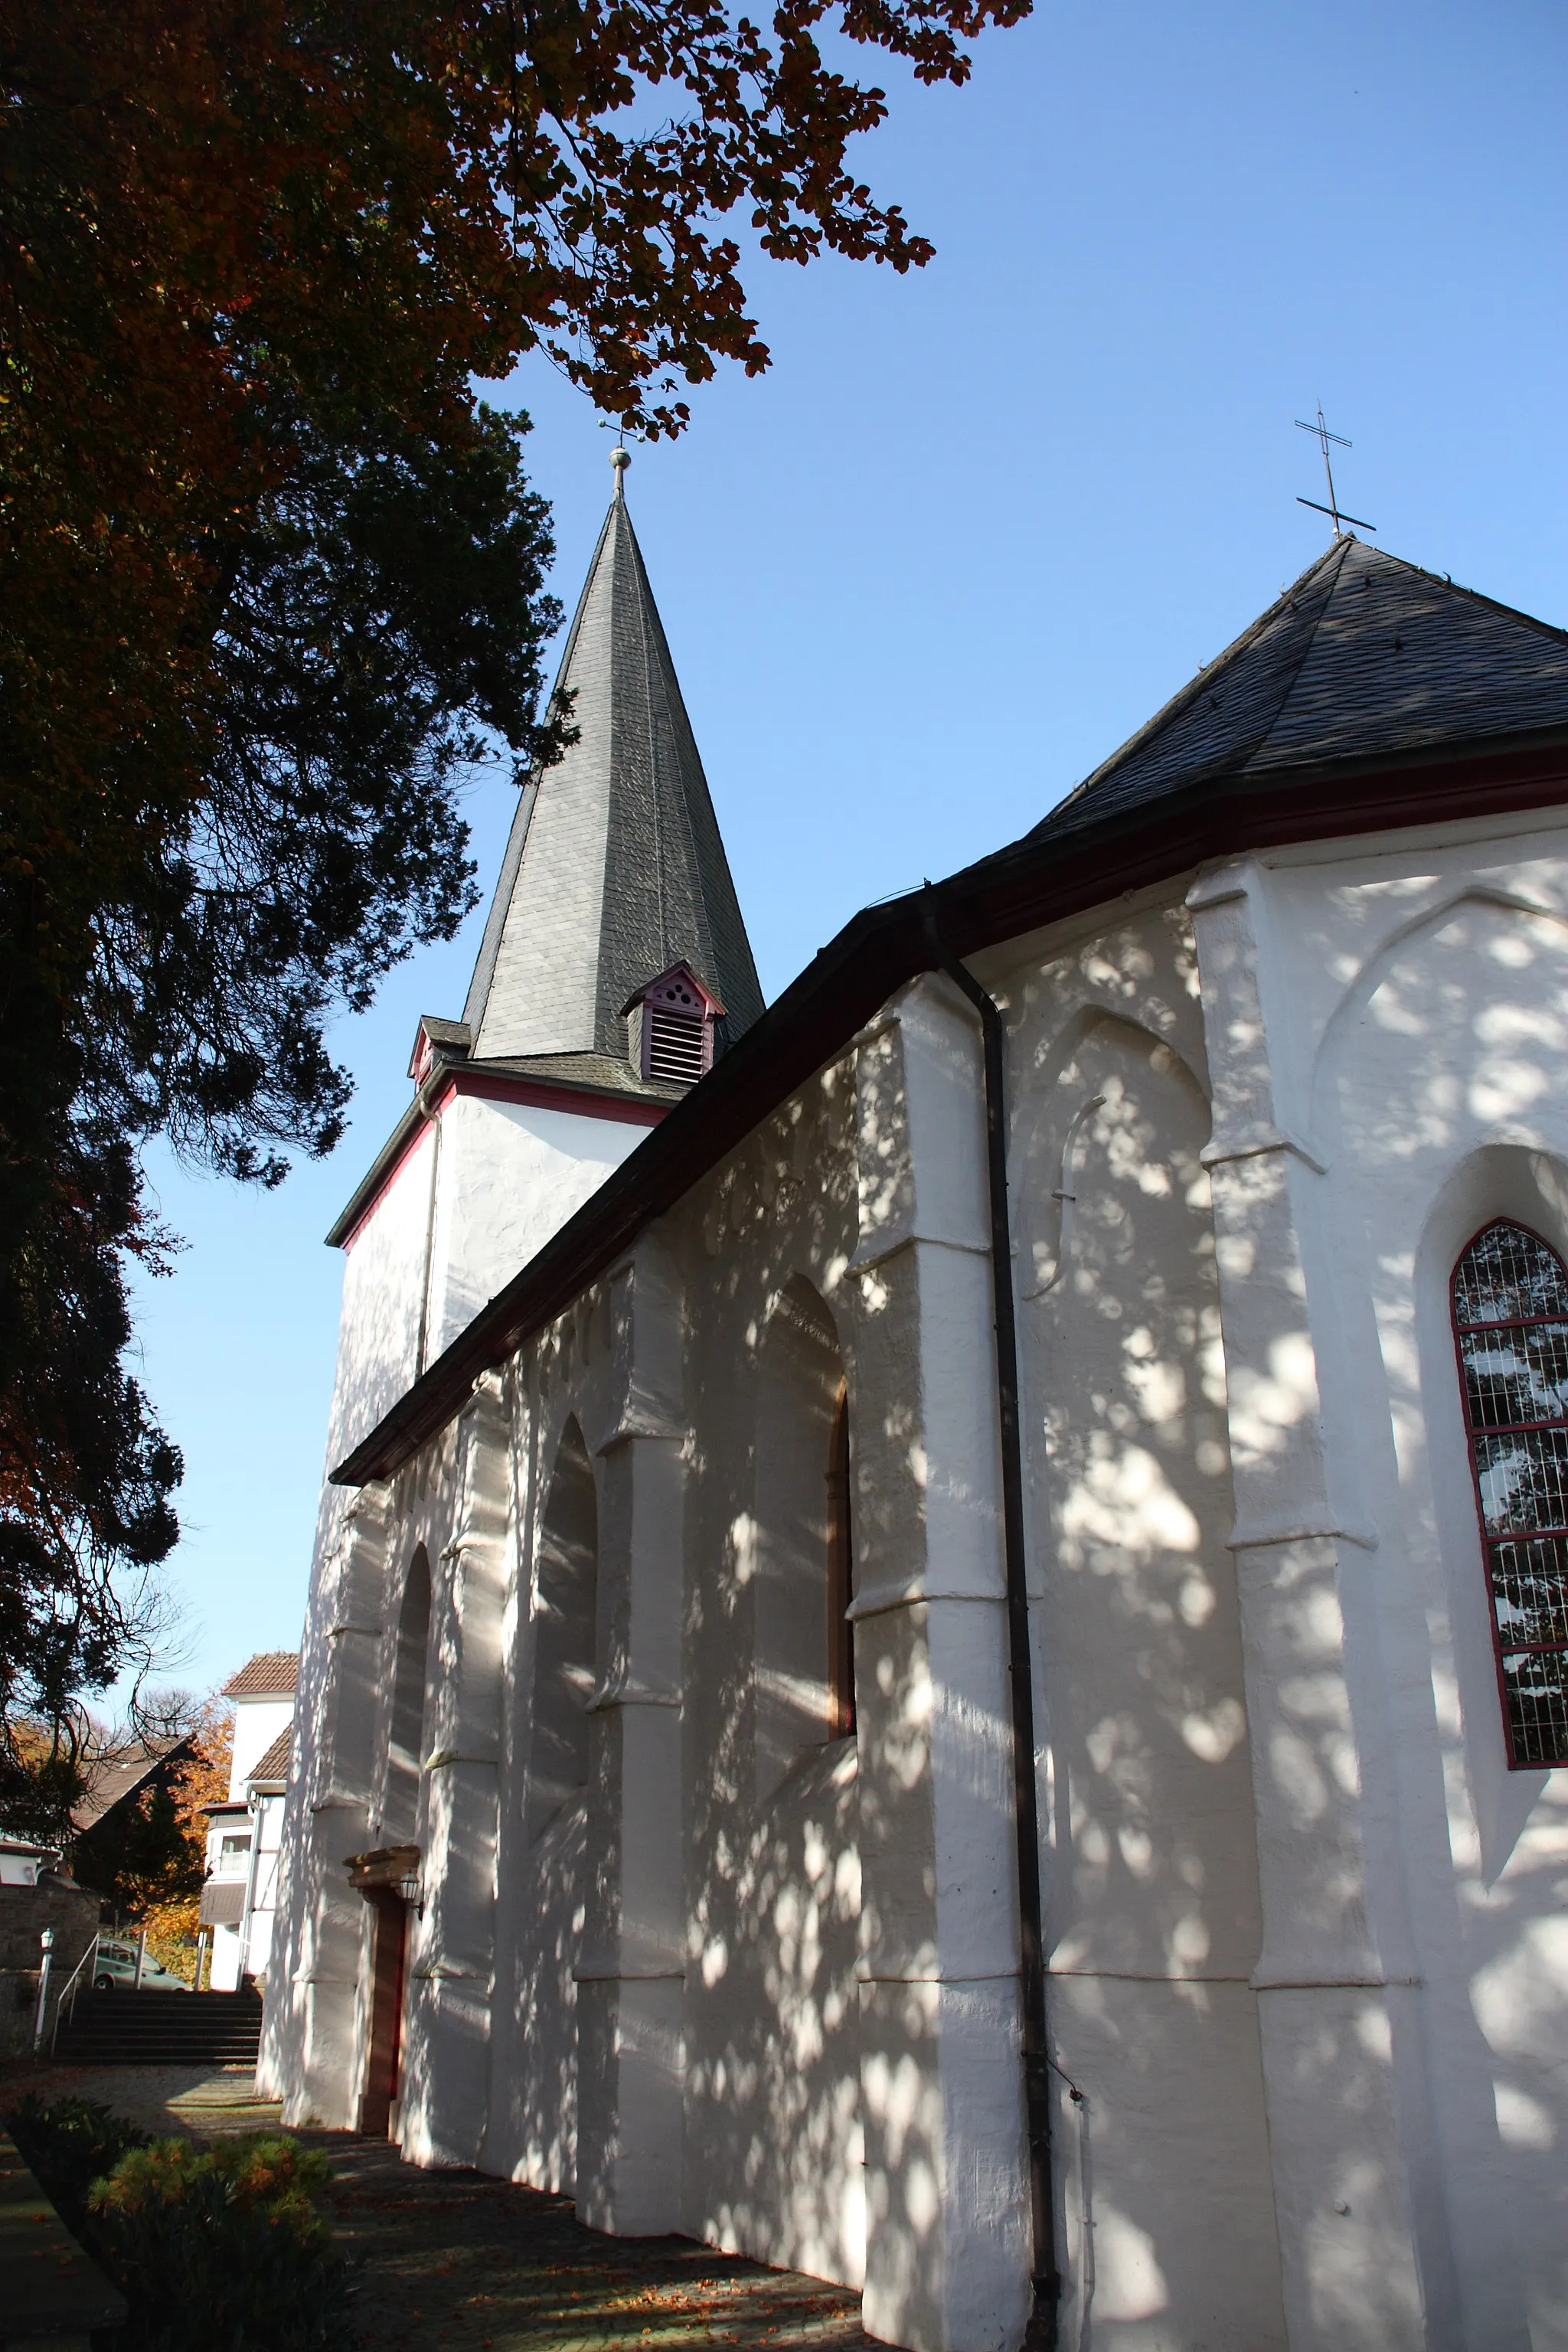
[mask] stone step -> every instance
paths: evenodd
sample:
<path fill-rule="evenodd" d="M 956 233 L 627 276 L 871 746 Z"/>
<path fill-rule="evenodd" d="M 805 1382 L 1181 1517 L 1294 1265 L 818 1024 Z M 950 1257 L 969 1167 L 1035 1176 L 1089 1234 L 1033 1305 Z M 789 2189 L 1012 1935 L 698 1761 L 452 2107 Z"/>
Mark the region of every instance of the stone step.
<path fill-rule="evenodd" d="M 255 1995 L 244 1992 L 184 1995 L 118 1989 L 110 1992 L 87 1992 L 78 1997 L 73 2012 L 61 2021 L 55 2042 L 55 2056 L 78 2062 L 106 2063 L 254 2063 L 260 2042 L 261 2003 Z"/>
<path fill-rule="evenodd" d="M 60 2062 L 79 2065 L 254 2065 L 258 2053 L 258 2042 L 217 2042 L 203 2045 L 182 2043 L 148 2043 L 132 2047 L 108 2040 L 67 2042 L 63 2038 L 53 2055 Z"/>

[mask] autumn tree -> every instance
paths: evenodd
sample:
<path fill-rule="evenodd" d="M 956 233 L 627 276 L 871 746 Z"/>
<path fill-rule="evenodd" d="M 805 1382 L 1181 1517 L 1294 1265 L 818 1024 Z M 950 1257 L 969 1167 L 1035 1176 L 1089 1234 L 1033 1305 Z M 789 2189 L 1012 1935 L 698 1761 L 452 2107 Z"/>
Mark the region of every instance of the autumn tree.
<path fill-rule="evenodd" d="M 227 1797 L 233 1739 L 233 1708 L 218 1693 L 195 1702 L 184 1693 L 163 1693 L 154 1704 L 155 1722 L 105 1729 L 93 1725 L 84 1752 L 84 1778 L 88 1790 L 103 1771 L 128 1760 L 141 1769 L 149 1755 L 164 1759 L 142 1787 L 64 1843 L 77 1879 L 178 1951 L 194 1945 L 197 1906 L 205 1872 L 207 1819 L 203 1808 Z"/>
<path fill-rule="evenodd" d="M 475 394 L 531 352 L 555 362 L 603 409 L 658 436 L 685 425 L 681 391 L 729 360 L 755 373 L 769 358 L 742 292 L 741 232 L 772 258 L 805 263 L 824 249 L 909 269 L 931 248 L 850 169 L 849 142 L 884 119 L 884 92 L 844 69 L 856 50 L 902 59 L 918 80 L 963 82 L 973 37 L 1026 14 L 1026 0 L 780 0 L 765 25 L 701 0 L 12 0 L 0 30 L 0 1731 L 25 1712 L 58 1719 L 150 1643 L 144 1579 L 173 1545 L 179 1463 L 125 1366 L 127 1255 L 158 1260 L 135 1158 L 149 1135 L 243 1178 L 276 1182 L 292 1149 L 325 1152 L 341 1133 L 348 1084 L 325 1046 L 326 1024 L 419 943 L 452 935 L 473 898 L 458 790 L 483 746 L 500 744 L 519 773 L 556 751 L 570 712 L 538 713 L 542 651 L 555 625 L 546 514 L 522 471 L 523 421 L 494 415 Z"/>
<path fill-rule="evenodd" d="M 173 1867 L 160 1879 L 142 1889 L 134 1908 L 138 1923 L 147 1928 L 148 1948 L 165 1968 L 193 1982 L 195 1975 L 201 1886 L 204 1880 L 208 1822 L 205 1808 L 227 1800 L 234 1738 L 234 1706 L 216 1693 L 195 1711 L 190 1748 L 171 1779 L 175 1839 L 171 1856 Z"/>

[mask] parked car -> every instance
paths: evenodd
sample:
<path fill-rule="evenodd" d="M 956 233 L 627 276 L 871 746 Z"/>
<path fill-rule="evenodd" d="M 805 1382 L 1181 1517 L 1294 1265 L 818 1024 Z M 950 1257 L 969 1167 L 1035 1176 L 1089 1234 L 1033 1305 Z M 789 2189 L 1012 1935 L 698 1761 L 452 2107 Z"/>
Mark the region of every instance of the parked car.
<path fill-rule="evenodd" d="M 136 1944 L 117 1939 L 101 1938 L 93 1968 L 92 1983 L 95 1991 L 135 1988 L 137 1954 Z M 192 1990 L 182 1979 L 163 1968 L 149 1952 L 144 1956 L 141 1990 L 186 1992 Z"/>

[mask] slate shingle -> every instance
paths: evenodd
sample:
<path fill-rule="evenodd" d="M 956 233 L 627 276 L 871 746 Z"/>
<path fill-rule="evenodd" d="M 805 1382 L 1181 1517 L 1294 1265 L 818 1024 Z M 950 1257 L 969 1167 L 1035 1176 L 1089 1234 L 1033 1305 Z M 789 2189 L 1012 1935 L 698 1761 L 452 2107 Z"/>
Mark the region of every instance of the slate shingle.
<path fill-rule="evenodd" d="M 1060 835 L 1123 812 L 1132 813 L 1205 781 L 1243 778 L 1266 787 L 1294 772 L 1568 729 L 1568 634 L 1351 538 L 1335 541 L 1269 609 L 1036 828 L 1032 839 Z"/>
<path fill-rule="evenodd" d="M 763 1002 L 710 798 L 666 639 L 624 498 L 611 505 L 570 633 L 556 690 L 571 692 L 578 740 L 560 763 L 530 780 L 519 806 L 464 1013 L 476 1063 L 589 1055 L 623 1062 L 626 1049 L 622 1007 L 632 992 L 679 960 L 688 961 L 727 1007 L 732 1036 L 760 1016 Z"/>

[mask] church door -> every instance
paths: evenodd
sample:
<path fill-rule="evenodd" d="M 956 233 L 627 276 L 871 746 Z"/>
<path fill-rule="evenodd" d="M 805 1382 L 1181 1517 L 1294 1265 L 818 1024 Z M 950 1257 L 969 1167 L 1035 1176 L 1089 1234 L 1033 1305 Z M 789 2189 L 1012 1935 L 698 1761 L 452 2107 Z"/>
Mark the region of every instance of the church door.
<path fill-rule="evenodd" d="M 367 2135 L 386 2136 L 394 2130 L 394 2111 L 399 2095 L 408 1919 L 408 1904 L 395 1888 L 383 1885 L 365 1890 L 374 1915 L 372 1980 L 366 2075 L 361 2104 L 360 2130 Z"/>

